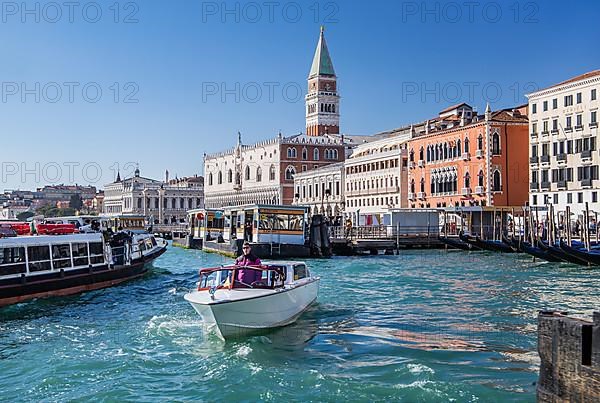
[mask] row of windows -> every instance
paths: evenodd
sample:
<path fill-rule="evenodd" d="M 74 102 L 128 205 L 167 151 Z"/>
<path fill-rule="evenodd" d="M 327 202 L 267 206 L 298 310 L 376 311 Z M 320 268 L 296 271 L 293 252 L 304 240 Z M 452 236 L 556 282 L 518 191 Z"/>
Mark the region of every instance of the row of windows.
<path fill-rule="evenodd" d="M 456 140 L 456 142 L 446 142 L 427 146 L 426 151 L 422 146 L 419 150 L 419 160 L 425 160 L 428 162 L 434 162 L 448 160 L 458 158 L 462 155 L 464 145 L 464 153 L 470 153 L 470 143 L 468 137 L 464 139 L 464 143 L 461 143 L 461 139 Z M 492 155 L 500 155 L 500 137 L 498 133 L 494 133 L 492 136 Z M 482 133 L 477 138 L 477 150 L 483 150 L 484 146 Z M 409 160 L 414 163 L 415 160 L 415 155 L 414 150 L 411 149 L 409 155 Z"/>
<path fill-rule="evenodd" d="M 574 101 L 573 95 L 565 95 L 563 101 L 563 106 L 565 107 L 572 106 Z M 575 103 L 580 105 L 583 101 L 582 91 L 575 94 Z M 597 99 L 597 90 L 593 88 L 590 92 L 590 100 L 592 101 Z M 542 101 L 542 111 L 548 111 L 549 107 L 549 101 Z M 552 101 L 552 109 L 558 109 L 558 98 L 554 98 Z M 537 104 L 533 103 L 532 106 L 532 114 L 537 113 Z"/>
<path fill-rule="evenodd" d="M 335 181 L 335 193 L 333 193 L 333 186 L 332 182 L 328 182 L 326 189 L 325 183 L 310 185 L 296 186 L 296 192 L 295 197 L 304 199 L 308 198 L 317 197 L 340 196 L 341 189 L 339 181 Z"/>
<path fill-rule="evenodd" d="M 388 177 L 384 178 L 375 178 L 355 181 L 351 181 L 346 184 L 347 191 L 358 190 L 364 190 L 381 188 L 394 186 L 398 187 L 398 177 Z"/>
<path fill-rule="evenodd" d="M 563 140 L 552 143 L 553 149 L 553 155 L 556 156 L 560 154 L 576 154 L 585 151 L 596 151 L 596 137 L 591 137 L 587 138 L 572 140 Z M 541 146 L 541 156 L 550 156 L 550 143 L 543 143 Z M 531 153 L 532 157 L 538 157 L 539 147 L 538 143 L 531 146 Z"/>
<path fill-rule="evenodd" d="M 163 198 L 163 208 L 168 209 L 169 207 L 173 209 L 180 208 L 180 209 L 187 208 L 194 208 L 194 198 Z M 160 198 L 150 197 L 146 199 L 146 207 L 158 209 L 160 205 Z M 143 198 L 137 198 L 136 204 L 138 209 L 142 209 L 143 202 Z M 126 198 L 124 201 L 125 208 L 131 208 L 131 199 Z M 195 206 L 200 208 L 201 204 L 201 198 L 195 198 Z"/>
<path fill-rule="evenodd" d="M 551 195 L 544 195 L 543 200 L 545 205 L 549 204 L 552 199 L 554 204 L 559 204 L 559 194 L 553 194 L 551 199 Z M 584 192 L 577 192 L 577 203 L 584 203 Z M 566 193 L 566 204 L 573 204 L 573 193 Z M 591 193 L 591 201 L 594 203 L 598 202 L 598 194 L 596 190 Z M 538 199 L 537 195 L 532 195 L 532 205 L 538 205 Z"/>
<path fill-rule="evenodd" d="M 398 159 L 387 159 L 389 160 L 380 161 L 358 165 L 351 166 L 346 168 L 346 174 L 354 174 L 366 172 L 372 172 L 385 169 L 397 168 L 399 167 L 399 163 Z"/>
<path fill-rule="evenodd" d="M 432 195 L 443 193 L 454 193 L 458 191 L 458 178 L 454 175 L 442 175 L 435 177 L 431 176 L 430 191 Z M 494 170 L 492 177 L 492 191 L 501 191 L 502 187 L 501 176 L 499 170 Z M 471 188 L 471 175 L 467 172 L 463 178 L 463 188 Z M 482 187 L 484 186 L 484 174 L 482 170 L 480 170 L 477 176 L 477 186 Z M 425 192 L 426 183 L 424 178 L 421 178 L 420 183 L 420 192 Z M 415 193 L 416 188 L 414 179 L 412 179 L 410 183 L 410 192 Z"/>
<path fill-rule="evenodd" d="M 375 197 L 362 199 L 348 199 L 348 207 L 359 207 L 378 206 L 382 206 L 399 205 L 399 197 L 385 196 L 387 197 Z"/>
<path fill-rule="evenodd" d="M 101 242 L 93 243 L 80 243 L 51 245 L 35 246 L 28 246 L 26 252 L 25 247 L 0 248 L 0 276 L 7 275 L 19 274 L 27 272 L 27 261 L 29 264 L 29 272 L 35 272 L 85 266 L 96 264 L 104 263 L 104 259 L 103 246 Z"/>
<path fill-rule="evenodd" d="M 274 182 L 276 175 L 275 165 L 271 165 L 269 169 L 269 180 Z M 262 182 L 262 168 L 257 166 L 255 173 L 255 177 L 257 182 Z M 232 184 L 234 177 L 233 171 L 230 168 L 227 172 L 227 182 Z M 223 174 L 220 170 L 217 175 L 217 184 L 223 184 Z M 208 173 L 208 185 L 212 187 L 214 180 L 213 173 Z M 249 181 L 251 173 L 250 167 L 247 166 L 245 170 L 245 179 Z M 236 173 L 235 178 L 236 184 L 241 184 L 239 173 Z"/>
<path fill-rule="evenodd" d="M 551 169 L 533 170 L 531 174 L 532 183 L 549 183 L 551 178 L 554 183 L 561 181 L 569 182 L 573 180 L 573 168 L 558 168 L 550 170 Z M 597 180 L 599 177 L 599 169 L 598 165 L 593 165 L 591 166 L 577 167 L 577 181 L 590 180 Z"/>
<path fill-rule="evenodd" d="M 583 115 L 578 113 L 575 117 L 575 130 L 583 129 Z M 564 130 L 573 130 L 573 123 L 572 116 L 567 116 L 565 119 L 565 125 Z M 597 111 L 592 111 L 590 114 L 590 125 L 597 125 L 598 122 L 597 117 Z M 559 123 L 557 117 L 552 120 L 552 130 L 553 134 L 558 133 L 559 129 Z M 542 123 L 542 133 L 548 133 L 550 120 L 544 120 Z M 532 134 L 537 134 L 538 126 L 537 122 L 532 122 Z"/>
<path fill-rule="evenodd" d="M 319 103 L 320 107 L 319 105 L 320 112 L 335 113 L 336 113 L 336 104 Z M 312 104 L 307 106 L 308 110 L 307 108 L 308 114 L 316 113 L 317 109 L 317 104 Z"/>
<path fill-rule="evenodd" d="M 326 160 L 336 160 L 340 157 L 337 149 L 325 149 L 324 151 Z M 287 150 L 287 158 L 297 158 L 297 151 L 295 147 L 289 147 Z M 313 160 L 318 161 L 320 158 L 320 151 L 317 147 L 313 151 Z M 305 147 L 302 150 L 302 159 L 307 161 L 308 157 L 308 151 Z"/>

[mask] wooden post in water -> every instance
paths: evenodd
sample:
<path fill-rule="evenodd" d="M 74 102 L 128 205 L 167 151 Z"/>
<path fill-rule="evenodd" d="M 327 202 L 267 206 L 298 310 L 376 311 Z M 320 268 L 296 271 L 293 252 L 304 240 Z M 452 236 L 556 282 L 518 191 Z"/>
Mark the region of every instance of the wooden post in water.
<path fill-rule="evenodd" d="M 599 239 L 598 232 L 598 213 L 596 212 L 594 212 L 595 216 L 595 228 L 596 242 L 597 244 Z"/>
<path fill-rule="evenodd" d="M 480 212 L 480 239 L 484 240 L 483 235 L 483 228 L 484 230 L 483 221 L 483 206 Z"/>
<path fill-rule="evenodd" d="M 566 206 L 567 222 L 567 241 L 569 246 L 573 245 L 572 244 L 572 237 L 571 220 L 570 216 L 571 218 L 570 206 Z"/>
<path fill-rule="evenodd" d="M 590 242 L 589 223 L 589 205 L 587 201 L 585 204 L 585 222 L 586 230 L 585 228 L 586 238 L 586 247 L 589 252 L 590 248 Z"/>

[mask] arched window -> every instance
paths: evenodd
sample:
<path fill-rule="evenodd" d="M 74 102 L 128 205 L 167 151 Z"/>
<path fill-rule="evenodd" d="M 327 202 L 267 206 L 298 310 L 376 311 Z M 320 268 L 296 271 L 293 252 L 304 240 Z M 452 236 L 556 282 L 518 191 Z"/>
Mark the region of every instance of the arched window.
<path fill-rule="evenodd" d="M 459 138 L 457 141 L 457 146 L 458 156 L 460 157 L 462 153 L 461 145 L 461 141 Z"/>
<path fill-rule="evenodd" d="M 470 174 L 467 172 L 464 177 L 464 186 L 465 188 L 469 188 L 470 186 Z"/>
<path fill-rule="evenodd" d="M 412 148 L 409 153 L 409 161 L 414 162 L 414 151 Z"/>
<path fill-rule="evenodd" d="M 478 148 L 476 149 L 480 150 L 483 150 L 483 136 L 480 134 L 479 133 L 478 140 Z"/>
<path fill-rule="evenodd" d="M 250 180 L 250 169 L 248 165 L 245 170 L 245 180 Z"/>
<path fill-rule="evenodd" d="M 232 183 L 233 179 L 233 173 L 231 169 L 229 169 L 228 172 L 228 183 Z"/>
<path fill-rule="evenodd" d="M 271 165 L 269 171 L 269 180 L 274 182 L 276 174 L 275 171 L 275 166 L 273 165 Z"/>
<path fill-rule="evenodd" d="M 497 170 L 495 170 L 493 176 L 493 191 L 502 191 L 501 180 L 500 172 Z"/>
<path fill-rule="evenodd" d="M 410 187 L 410 191 L 411 193 L 415 193 L 415 182 L 413 178 L 411 181 Z"/>
<path fill-rule="evenodd" d="M 210 173 L 209 174 L 208 182 L 209 186 L 213 185 L 213 175 L 214 174 Z"/>
<path fill-rule="evenodd" d="M 256 171 L 256 180 L 257 182 L 261 182 L 262 180 L 262 170 L 259 166 Z"/>
<path fill-rule="evenodd" d="M 333 149 L 333 154 L 334 158 L 332 159 L 337 160 L 338 160 L 339 156 L 338 154 L 338 150 L 336 148 L 334 151 Z"/>
<path fill-rule="evenodd" d="M 238 185 L 242 184 L 241 183 L 241 176 L 239 172 L 236 172 L 235 179 L 235 183 Z"/>
<path fill-rule="evenodd" d="M 484 185 L 484 174 L 482 170 L 480 170 L 478 176 L 478 186 L 483 187 Z"/>
<path fill-rule="evenodd" d="M 308 156 L 308 152 L 305 146 L 302 150 L 302 158 L 303 160 L 307 160 Z"/>
<path fill-rule="evenodd" d="M 425 159 L 424 156 L 424 150 L 423 146 L 420 147 L 419 156 L 419 160 L 423 160 Z"/>
<path fill-rule="evenodd" d="M 420 185 L 420 191 L 424 193 L 425 191 L 425 179 L 423 178 L 421 178 Z"/>
<path fill-rule="evenodd" d="M 313 158 L 314 160 L 318 160 L 320 159 L 319 150 L 318 148 L 315 148 L 313 154 Z"/>
<path fill-rule="evenodd" d="M 292 147 L 291 147 L 287 149 L 287 157 L 290 158 L 295 158 L 297 157 L 297 153 L 296 148 Z"/>
<path fill-rule="evenodd" d="M 222 184 L 223 182 L 222 173 L 220 170 L 218 173 L 218 184 Z"/>
<path fill-rule="evenodd" d="M 500 153 L 500 138 L 497 132 L 492 135 L 492 154 L 495 155 L 499 155 Z"/>
<path fill-rule="evenodd" d="M 296 173 L 296 171 L 294 167 L 293 166 L 289 166 L 286 168 L 285 175 L 285 179 L 288 180 L 293 180 L 293 177 Z"/>
<path fill-rule="evenodd" d="M 426 161 L 429 162 L 431 161 L 431 152 L 430 148 L 432 147 L 428 146 L 427 147 L 427 153 L 426 157 L 427 157 Z"/>
<path fill-rule="evenodd" d="M 469 153 L 469 140 L 467 137 L 464 141 L 464 151 L 465 153 Z"/>

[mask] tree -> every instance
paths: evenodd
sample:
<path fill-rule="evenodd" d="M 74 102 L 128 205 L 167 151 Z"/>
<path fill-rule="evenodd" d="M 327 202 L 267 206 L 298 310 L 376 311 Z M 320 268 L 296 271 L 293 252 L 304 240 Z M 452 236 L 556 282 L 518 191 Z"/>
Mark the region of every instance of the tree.
<path fill-rule="evenodd" d="M 70 196 L 69 207 L 75 210 L 80 210 L 83 206 L 83 201 L 80 194 L 74 194 Z"/>

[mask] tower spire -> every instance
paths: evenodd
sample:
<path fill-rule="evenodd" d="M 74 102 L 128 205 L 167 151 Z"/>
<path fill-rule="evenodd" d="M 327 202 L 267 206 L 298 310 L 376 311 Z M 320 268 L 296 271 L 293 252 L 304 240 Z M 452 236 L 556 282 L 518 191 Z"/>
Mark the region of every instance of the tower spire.
<path fill-rule="evenodd" d="M 325 28 L 321 25 L 319 38 L 313 59 L 308 79 L 308 91 L 306 97 L 306 133 L 310 136 L 321 136 L 327 134 L 331 134 L 336 135 L 340 133 L 339 126 L 339 102 L 340 98 L 337 92 L 337 78 L 329 52 L 324 34 Z"/>

